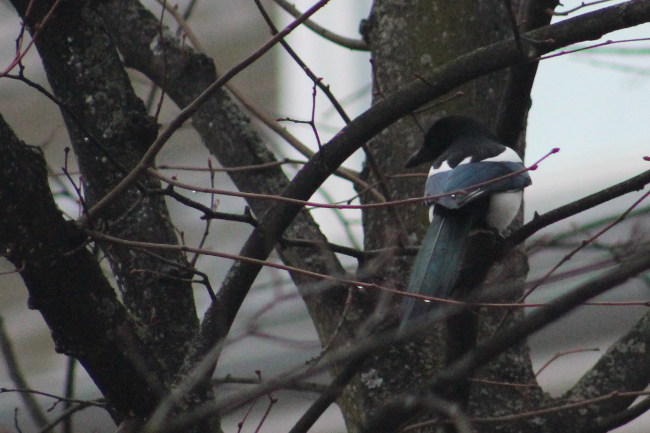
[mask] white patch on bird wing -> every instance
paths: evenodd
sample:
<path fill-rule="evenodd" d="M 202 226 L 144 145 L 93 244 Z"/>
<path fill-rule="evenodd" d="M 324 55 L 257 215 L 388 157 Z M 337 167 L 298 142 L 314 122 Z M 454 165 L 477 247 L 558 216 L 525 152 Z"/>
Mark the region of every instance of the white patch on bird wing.
<path fill-rule="evenodd" d="M 522 162 L 522 161 L 518 154 L 512 149 L 508 147 L 505 147 L 505 150 L 499 154 L 495 156 L 481 160 L 481 162 Z"/>
<path fill-rule="evenodd" d="M 454 170 L 449 165 L 447 160 L 445 160 L 440 166 L 439 168 L 435 168 L 432 166 L 429 172 L 428 176 L 430 177 L 436 174 L 438 174 L 444 172 Z M 471 162 L 471 157 L 467 157 L 461 161 L 458 165 L 460 165 Z"/>
<path fill-rule="evenodd" d="M 508 192 L 496 193 L 491 196 L 486 222 L 489 226 L 496 229 L 502 235 L 505 230 L 512 222 L 516 216 L 521 206 L 523 195 L 523 191 L 512 191 Z"/>

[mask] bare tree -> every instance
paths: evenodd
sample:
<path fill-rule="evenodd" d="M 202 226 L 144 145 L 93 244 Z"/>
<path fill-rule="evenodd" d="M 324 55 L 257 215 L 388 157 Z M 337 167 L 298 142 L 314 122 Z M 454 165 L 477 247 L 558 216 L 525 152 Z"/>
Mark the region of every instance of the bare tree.
<path fill-rule="evenodd" d="M 431 428 L 452 423 L 457 431 L 606 431 L 632 420 L 650 408 L 648 397 L 633 405 L 650 380 L 647 315 L 617 341 L 566 395 L 551 399 L 536 383 L 525 338 L 580 305 L 650 268 L 650 252 L 646 244 L 631 244 L 612 268 L 525 316 L 521 308 L 527 264 L 523 241 L 544 227 L 648 184 L 650 171 L 535 218 L 494 247 L 489 256 L 490 273 L 479 282 L 486 288 L 475 300 L 482 306 L 479 344 L 450 364 L 445 363 L 446 334 L 439 315 L 402 333 L 396 331 L 398 298 L 425 225 L 425 208 L 412 198 L 421 195 L 422 178 L 398 176 L 407 157 L 421 143 L 422 130 L 445 113 L 465 113 L 488 123 L 504 143 L 522 152 L 531 90 L 540 57 L 565 46 L 650 21 L 650 1 L 636 0 L 601 8 L 549 25 L 556 1 L 375 1 L 359 41 L 338 37 L 308 21 L 328 0 L 320 0 L 302 14 L 284 0 L 277 2 L 297 16 L 291 25 L 279 30 L 257 1 L 273 35 L 259 50 L 227 72 L 218 75 L 213 60 L 178 39 L 160 17 L 135 0 L 11 2 L 30 36 L 19 34 L 15 62 L 2 74 L 38 88 L 60 108 L 83 182 L 78 187 L 81 218 L 64 218 L 48 185 L 47 162 L 39 148 L 24 144 L 5 121 L 0 119 L 0 242 L 4 256 L 15 266 L 29 293 L 30 307 L 41 312 L 59 352 L 77 359 L 105 397 L 101 404 L 125 431 L 219 431 L 223 414 L 280 388 L 297 387 L 319 372 L 332 371 L 334 378 L 296 425 L 286 427 L 293 432 L 307 431 L 331 403 L 338 402 L 349 431 L 393 431 Z M 303 68 L 348 125 L 312 152 L 247 100 L 237 105 L 225 85 L 278 43 L 301 62 L 283 38 L 299 25 L 307 25 L 336 43 L 372 53 L 373 107 L 352 119 L 318 76 Z M 288 271 L 307 307 L 323 348 L 323 354 L 308 365 L 225 398 L 211 378 L 237 313 L 263 265 Z M 155 158 L 172 135 L 189 120 L 204 144 L 227 171 L 238 192 L 186 185 L 156 169 Z M 361 202 L 365 244 L 363 251 L 329 242 L 305 208 L 310 198 L 332 174 L 353 182 Z M 205 219 L 237 221 L 253 228 L 236 258 L 217 250 L 183 245 L 168 211 L 166 199 L 194 209 Z M 127 68 L 143 74 L 182 110 L 172 122 L 161 129 L 135 92 Z M 290 179 L 282 168 L 284 161 L 254 129 L 242 107 L 273 128 L 307 157 L 303 167 Z M 219 212 L 185 194 L 186 189 L 212 194 L 233 194 L 245 199 L 250 210 L 239 214 Z M 193 257 L 209 255 L 236 260 L 216 292 Z M 25 78 L 22 56 L 35 47 L 43 64 L 51 92 Z M 191 286 L 198 280 L 212 296 L 205 316 L 199 321 Z M 462 408 L 448 398 L 450 389 L 472 378 L 469 404 Z M 365 153 L 365 168 L 359 173 L 341 166 L 359 148 Z M 340 263 L 340 253 L 359 260 L 352 273 Z M 107 259 L 117 291 L 100 265 Z M 186 26 L 175 7 L 165 11 Z M 46 422 L 36 407 L 31 411 L 42 426 Z M 266 261 L 275 250 L 283 264 Z M 92 403 L 69 401 L 77 410 Z"/>

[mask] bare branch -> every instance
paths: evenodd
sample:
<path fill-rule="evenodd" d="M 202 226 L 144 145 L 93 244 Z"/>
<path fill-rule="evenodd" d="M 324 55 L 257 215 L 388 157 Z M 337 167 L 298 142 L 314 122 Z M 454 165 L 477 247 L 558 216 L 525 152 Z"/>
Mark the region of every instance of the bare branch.
<path fill-rule="evenodd" d="M 522 320 L 507 327 L 463 356 L 434 378 L 431 383 L 424 387 L 422 398 L 430 394 L 437 395 L 445 395 L 453 384 L 469 376 L 479 367 L 494 359 L 499 354 L 521 341 L 528 336 L 571 311 L 589 299 L 617 286 L 639 274 L 650 269 L 650 250 L 644 255 L 628 259 L 612 271 L 598 278 L 585 283 L 568 293 L 557 298 L 547 305 L 529 314 Z M 377 420 L 364 431 L 369 432 L 386 433 L 394 431 L 396 427 L 405 422 L 422 408 L 419 396 L 405 403 L 403 398 L 388 404 L 387 408 Z M 635 375 L 639 366 L 635 363 L 636 367 L 628 370 Z M 591 381 L 585 381 L 586 387 L 591 387 Z M 645 376 L 639 381 L 647 380 Z"/>
<path fill-rule="evenodd" d="M 4 224 L 0 225 L 0 244 L 8 259 L 17 266 L 30 294 L 30 306 L 40 312 L 51 330 L 58 351 L 74 356 L 79 360 L 113 407 L 112 416 L 118 420 L 133 412 L 145 418 L 155 406 L 158 398 L 163 392 L 163 387 L 158 378 L 163 377 L 162 369 L 144 349 L 145 345 L 140 338 L 140 332 L 111 287 L 94 257 L 85 247 L 85 236 L 72 224 L 64 220 L 54 201 L 48 186 L 46 166 L 40 150 L 26 146 L 17 139 L 4 120 L 0 117 L 0 167 L 0 183 L 2 190 L 0 197 L 0 211 Z"/>
<path fill-rule="evenodd" d="M 14 349 L 9 336 L 4 326 L 4 320 L 0 315 L 0 352 L 3 355 L 9 376 L 16 387 L 23 390 L 30 389 L 18 363 Z M 31 417 L 37 426 L 42 427 L 48 423 L 48 420 L 31 392 L 21 392 L 20 395 Z M 0 389 L 0 392 L 7 392 L 7 389 Z"/>
<path fill-rule="evenodd" d="M 650 182 L 650 170 L 647 171 L 611 187 L 605 189 L 551 211 L 541 216 L 537 216 L 530 222 L 526 224 L 506 239 L 507 245 L 517 245 L 538 231 L 547 226 L 609 201 L 624 194 L 642 189 Z"/>
<path fill-rule="evenodd" d="M 392 432 L 419 409 L 429 394 L 442 395 L 448 386 L 463 378 L 468 377 L 479 367 L 485 364 L 523 339 L 582 304 L 587 300 L 619 285 L 640 273 L 650 269 L 650 254 L 646 254 L 629 258 L 613 270 L 597 278 L 587 282 L 528 315 L 522 320 L 502 330 L 438 374 L 430 384 L 423 384 L 422 394 L 415 393 L 407 398 L 403 396 L 397 397 L 377 416 L 377 423 L 367 427 L 364 432 Z M 186 418 L 172 421 L 164 425 L 163 432 L 181 429 L 215 413 L 225 413 L 271 391 L 285 387 L 319 373 L 342 361 L 352 362 L 388 345 L 413 338 L 429 330 L 442 317 L 435 317 L 417 324 L 403 332 L 392 329 L 335 350 L 323 357 L 318 364 L 294 369 L 267 382 L 254 389 L 245 390 L 215 404 L 207 404 L 188 414 Z M 604 398 L 611 399 L 612 395 Z"/>
<path fill-rule="evenodd" d="M 165 130 L 161 132 L 135 167 L 115 187 L 92 207 L 81 222 L 83 223 L 96 217 L 102 209 L 132 185 L 136 180 L 153 162 L 158 153 L 171 137 L 201 106 L 216 91 L 220 89 L 231 79 L 258 59 L 282 39 L 325 5 L 330 0 L 320 0 L 306 12 L 276 35 L 251 55 L 224 74 L 200 94 L 191 104 L 187 105 Z"/>
<path fill-rule="evenodd" d="M 617 391 L 639 391 L 645 389 L 650 381 L 650 354 L 647 349 L 650 344 L 650 313 L 646 313 L 626 334 L 618 339 L 597 362 L 563 397 L 574 399 L 580 399 L 591 398 L 599 395 Z M 625 398 L 604 402 L 591 408 L 589 414 L 585 419 L 597 421 L 601 417 L 615 417 L 618 412 L 625 410 L 636 398 L 632 396 Z"/>
<path fill-rule="evenodd" d="M 341 46 L 354 50 L 366 51 L 369 49 L 366 43 L 362 40 L 357 40 L 338 35 L 320 26 L 311 20 L 306 20 L 305 26 L 324 38 Z M 299 17 L 301 14 L 299 10 L 292 4 L 285 0 L 274 0 L 276 3 L 295 18 Z"/>
<path fill-rule="evenodd" d="M 594 425 L 590 427 L 592 432 L 607 432 L 630 422 L 647 412 L 650 408 L 650 397 L 646 397 L 638 403 L 631 406 L 627 409 L 609 416 L 607 417 L 601 417 L 595 420 Z"/>
<path fill-rule="evenodd" d="M 345 387 L 359 370 L 365 361 L 366 357 L 361 357 L 352 361 L 345 365 L 328 387 L 301 417 L 297 423 L 289 431 L 289 433 L 306 433 L 328 408 L 342 393 Z"/>
<path fill-rule="evenodd" d="M 567 10 L 562 11 L 558 11 L 550 13 L 548 14 L 563 16 L 567 16 L 574 12 L 575 12 L 583 8 L 592 6 L 612 1 L 610 0 L 597 0 L 593 1 L 587 2 L 582 2 L 577 6 Z"/>

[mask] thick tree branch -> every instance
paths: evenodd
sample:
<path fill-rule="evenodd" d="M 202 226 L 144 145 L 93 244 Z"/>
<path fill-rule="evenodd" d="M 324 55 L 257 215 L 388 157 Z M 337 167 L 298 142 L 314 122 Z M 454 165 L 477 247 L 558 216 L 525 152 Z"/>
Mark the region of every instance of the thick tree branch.
<path fill-rule="evenodd" d="M 514 66 L 509 70 L 510 75 L 507 87 L 502 100 L 497 117 L 495 132 L 502 142 L 523 152 L 523 148 L 518 148 L 519 140 L 524 130 L 528 112 L 531 102 L 530 96 L 539 63 L 535 61 L 521 65 Z M 520 6 L 517 23 L 518 27 L 512 30 L 516 38 L 519 32 L 533 30 L 550 24 L 552 16 L 551 12 L 560 3 L 556 0 L 524 0 Z M 518 47 L 522 50 L 523 46 L 519 39 Z M 508 8 L 512 7 L 508 1 Z"/>
<path fill-rule="evenodd" d="M 586 429 L 582 430 L 590 433 L 605 433 L 630 422 L 647 412 L 650 408 L 650 397 L 646 397 L 638 403 L 631 406 L 627 409 L 619 412 L 607 417 L 603 417 L 596 419 L 593 425 L 589 425 Z"/>
<path fill-rule="evenodd" d="M 42 18 L 53 3 L 49 1 L 38 2 L 37 7 L 27 0 L 13 0 L 14 5 L 32 31 L 38 30 L 41 36 L 35 41 L 49 81 L 57 100 L 64 101 L 66 109 L 62 111 L 84 182 L 85 202 L 92 206 L 117 184 L 124 175 L 123 169 L 131 170 L 158 133 L 156 123 L 147 115 L 144 105 L 135 94 L 119 57 L 92 2 L 60 3 L 45 27 L 41 26 Z M 170 379 L 182 365 L 188 342 L 197 331 L 198 325 L 191 284 L 182 279 L 169 277 L 167 265 L 150 256 L 136 253 L 125 248 L 109 245 L 104 249 L 114 272 L 126 306 L 145 326 L 148 347 L 169 370 L 165 379 Z M 104 226 L 110 235 L 145 241 L 178 244 L 162 195 L 143 197 L 142 187 L 155 190 L 161 188 L 158 180 L 140 176 L 137 184 L 116 199 L 105 212 Z M 165 258 L 188 267 L 185 257 L 179 253 L 166 253 Z M 150 272 L 131 272 L 135 269 L 143 269 Z M 113 161 L 119 161 L 117 168 Z"/>
<path fill-rule="evenodd" d="M 563 397 L 570 399 L 586 399 L 618 391 L 639 391 L 645 389 L 650 381 L 650 329 L 650 313 L 646 313 L 634 326 L 630 331 L 616 341 L 598 361 Z M 599 404 L 589 407 L 589 415 L 582 414 L 580 419 L 584 419 L 586 428 L 597 426 L 602 418 L 613 416 L 624 410 L 634 401 L 636 397 L 629 397 L 604 401 Z M 649 251 L 645 251 L 646 256 Z"/>
<path fill-rule="evenodd" d="M 615 198 L 631 192 L 643 189 L 650 181 L 650 170 L 649 170 L 620 183 L 602 190 L 598 192 L 555 209 L 542 215 L 536 215 L 533 220 L 526 224 L 506 239 L 506 245 L 505 249 L 507 250 L 520 243 L 538 231 L 556 222 L 560 221 L 594 207 L 607 202 Z"/>
<path fill-rule="evenodd" d="M 488 341 L 478 344 L 476 348 L 465 355 L 434 378 L 421 395 L 407 399 L 403 398 L 395 399 L 375 422 L 364 431 L 375 433 L 392 432 L 424 408 L 421 403 L 429 393 L 435 395 L 446 395 L 455 383 L 468 377 L 479 367 L 489 362 L 501 353 L 581 305 L 586 301 L 605 292 L 650 269 L 650 252 L 646 248 L 645 253 L 629 257 L 613 270 L 576 288 L 526 316 L 523 320 L 513 324 L 498 333 Z M 639 365 L 633 362 L 630 371 L 637 371 Z M 650 333 L 646 332 L 646 339 Z"/>
<path fill-rule="evenodd" d="M 71 223 L 64 220 L 54 201 L 48 185 L 45 161 L 39 149 L 27 146 L 20 142 L 4 121 L 0 118 L 0 182 L 0 244 L 7 258 L 18 268 L 29 292 L 29 304 L 31 308 L 39 310 L 51 330 L 57 351 L 78 358 L 107 400 L 113 418 L 118 422 L 130 416 L 145 418 L 155 406 L 163 391 L 163 386 L 157 378 L 163 377 L 162 368 L 145 349 L 136 327 L 119 301 L 92 254 L 85 247 L 86 237 Z"/>
<path fill-rule="evenodd" d="M 175 39 L 158 40 L 158 20 L 135 0 L 112 0 L 105 3 L 102 9 L 105 21 L 128 65 L 140 71 L 158 84 L 162 84 L 162 70 L 166 67 L 167 73 L 165 90 L 179 107 L 186 107 L 212 83 L 218 78 L 212 61 L 202 54 L 195 53 Z M 218 90 L 204 103 L 192 117 L 192 124 L 206 145 L 224 167 L 250 166 L 278 162 L 252 128 L 249 120 L 224 91 Z M 320 246 L 328 241 L 308 213 L 300 213 L 286 232 L 286 237 L 309 239 L 317 243 L 309 245 L 282 244 L 278 249 L 283 262 L 291 266 L 323 274 L 340 275 L 345 272 L 335 255 L 326 248 Z M 229 171 L 229 175 L 240 191 L 267 194 L 278 194 L 290 183 L 280 166 L 274 165 L 261 170 Z M 310 314 L 316 318 L 316 324 L 328 322 L 317 318 L 338 317 L 347 292 L 335 286 L 322 296 L 311 296 L 306 299 Z M 248 204 L 255 215 L 259 217 L 265 213 L 271 203 L 266 200 L 249 199 Z M 292 274 L 295 283 L 310 293 L 310 287 L 319 280 L 304 276 Z M 334 330 L 334 326 L 317 329 L 325 341 Z M 165 59 L 155 48 L 157 43 L 165 47 Z M 165 30 L 163 34 L 172 34 Z"/>

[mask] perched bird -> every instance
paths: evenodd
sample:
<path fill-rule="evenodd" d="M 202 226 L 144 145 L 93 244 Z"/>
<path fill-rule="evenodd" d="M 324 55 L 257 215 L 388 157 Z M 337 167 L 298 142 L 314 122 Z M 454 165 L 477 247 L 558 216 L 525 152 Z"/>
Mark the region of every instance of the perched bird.
<path fill-rule="evenodd" d="M 523 189 L 532 183 L 521 159 L 514 150 L 500 143 L 487 127 L 471 118 L 459 116 L 449 116 L 439 120 L 426 132 L 422 147 L 410 157 L 406 164 L 407 169 L 429 161 L 432 165 L 425 186 L 425 196 L 430 196 L 430 225 L 422 241 L 420 250 L 413 265 L 407 289 L 408 292 L 438 298 L 449 298 L 457 290 L 465 262 L 475 260 L 466 256 L 470 237 L 478 231 L 488 231 L 495 236 L 501 236 L 516 216 L 522 203 Z M 434 310 L 436 303 L 405 297 L 402 304 L 401 325 L 402 329 L 410 321 Z"/>

